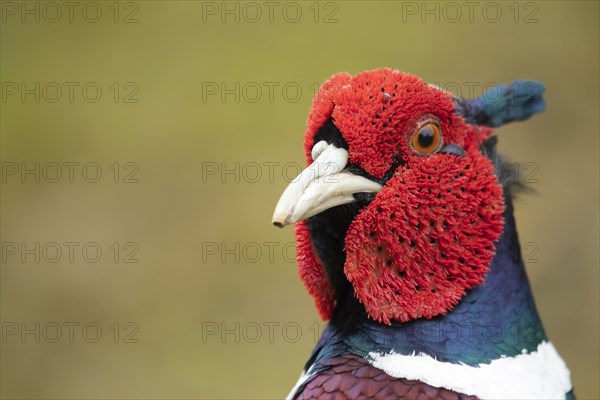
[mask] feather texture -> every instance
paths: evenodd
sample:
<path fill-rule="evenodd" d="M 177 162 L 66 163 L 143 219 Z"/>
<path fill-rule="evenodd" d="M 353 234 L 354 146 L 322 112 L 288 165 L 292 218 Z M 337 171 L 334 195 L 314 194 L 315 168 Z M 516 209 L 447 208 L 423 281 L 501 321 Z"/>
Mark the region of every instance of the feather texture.
<path fill-rule="evenodd" d="M 463 116 L 468 123 L 478 125 L 483 125 L 494 128 L 513 121 L 518 121 L 527 119 L 534 114 L 544 111 L 546 107 L 545 102 L 542 95 L 545 91 L 545 86 L 539 82 L 524 80 L 520 80 L 507 85 L 498 85 L 493 87 L 488 90 L 481 96 L 474 99 L 455 99 L 457 112 Z"/>

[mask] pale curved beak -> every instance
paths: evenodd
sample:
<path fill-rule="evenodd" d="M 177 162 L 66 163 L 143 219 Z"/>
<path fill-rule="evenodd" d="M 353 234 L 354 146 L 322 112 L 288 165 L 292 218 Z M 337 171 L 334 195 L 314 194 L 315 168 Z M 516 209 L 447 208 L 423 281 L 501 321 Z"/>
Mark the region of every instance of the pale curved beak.
<path fill-rule="evenodd" d="M 373 193 L 381 190 L 382 186 L 378 183 L 364 177 L 352 174 L 344 169 L 348 162 L 348 151 L 342 148 L 338 148 L 334 145 L 322 141 L 314 145 L 312 155 L 316 158 L 311 165 L 304 170 L 286 187 L 277 204 L 273 216 L 272 222 L 275 226 L 282 227 L 309 218 L 335 206 L 351 203 L 357 201 L 352 194 L 359 193 Z"/>

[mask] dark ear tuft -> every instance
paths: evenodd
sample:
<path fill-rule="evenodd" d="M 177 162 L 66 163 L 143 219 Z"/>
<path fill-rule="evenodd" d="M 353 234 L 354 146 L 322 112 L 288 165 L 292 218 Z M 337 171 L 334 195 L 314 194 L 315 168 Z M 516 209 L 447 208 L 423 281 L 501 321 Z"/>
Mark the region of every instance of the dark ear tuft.
<path fill-rule="evenodd" d="M 488 90 L 481 96 L 474 99 L 456 99 L 456 112 L 464 117 L 467 122 L 471 124 L 482 125 L 493 127 L 497 127 L 510 122 L 528 119 L 532 115 L 545 110 L 545 103 L 542 95 L 546 89 L 542 83 L 533 81 L 521 80 L 508 85 L 498 85 L 493 87 Z"/>
<path fill-rule="evenodd" d="M 480 148 L 483 155 L 490 159 L 494 165 L 495 173 L 503 188 L 505 196 L 510 195 L 513 199 L 518 195 L 522 193 L 528 193 L 534 191 L 519 180 L 519 167 L 518 163 L 511 163 L 501 156 L 497 154 L 496 147 L 498 141 L 497 136 L 492 136 L 485 141 L 481 143 Z"/>

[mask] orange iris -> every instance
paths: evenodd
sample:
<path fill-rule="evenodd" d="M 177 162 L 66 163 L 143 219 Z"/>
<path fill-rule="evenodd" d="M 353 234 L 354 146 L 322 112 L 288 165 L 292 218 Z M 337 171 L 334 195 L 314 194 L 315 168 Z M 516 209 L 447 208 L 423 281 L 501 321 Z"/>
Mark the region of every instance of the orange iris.
<path fill-rule="evenodd" d="M 412 145 L 416 152 L 422 155 L 428 155 L 434 152 L 439 149 L 441 142 L 441 135 L 440 128 L 434 123 L 430 122 L 420 127 L 414 135 L 412 139 Z"/>

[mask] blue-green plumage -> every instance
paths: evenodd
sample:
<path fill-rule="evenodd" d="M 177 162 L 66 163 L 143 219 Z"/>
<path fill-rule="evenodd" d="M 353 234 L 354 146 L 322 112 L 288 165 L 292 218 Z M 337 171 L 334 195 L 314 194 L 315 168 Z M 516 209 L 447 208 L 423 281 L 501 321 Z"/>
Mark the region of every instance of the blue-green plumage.
<path fill-rule="evenodd" d="M 443 361 L 473 365 L 489 362 L 502 356 L 516 356 L 524 351 L 533 352 L 546 337 L 538 315 L 523 264 L 511 207 L 509 199 L 505 215 L 506 222 L 504 234 L 497 245 L 497 252 L 484 283 L 470 291 L 453 310 L 445 315 L 429 319 L 421 319 L 403 323 L 394 323 L 390 326 L 376 323 L 365 315 L 354 312 L 355 301 L 352 297 L 344 304 L 352 312 L 347 312 L 341 307 L 337 310 L 323 335 L 324 341 L 317 349 L 316 359 L 333 356 L 346 351 L 362 356 L 374 351 L 385 353 L 391 351 L 402 354 L 424 353 Z"/>
<path fill-rule="evenodd" d="M 544 111 L 546 107 L 542 95 L 545 91 L 545 86 L 539 82 L 525 80 L 521 80 L 507 85 L 497 85 L 492 87 L 480 96 L 474 99 L 457 99 L 457 109 L 465 118 L 470 123 L 492 127 L 498 127 L 509 122 L 524 120 L 528 118 L 535 113 Z"/>

